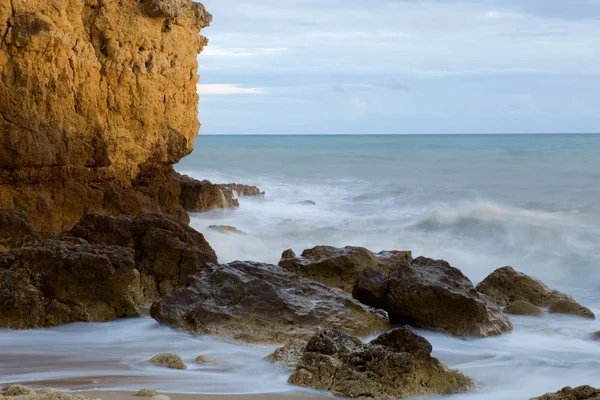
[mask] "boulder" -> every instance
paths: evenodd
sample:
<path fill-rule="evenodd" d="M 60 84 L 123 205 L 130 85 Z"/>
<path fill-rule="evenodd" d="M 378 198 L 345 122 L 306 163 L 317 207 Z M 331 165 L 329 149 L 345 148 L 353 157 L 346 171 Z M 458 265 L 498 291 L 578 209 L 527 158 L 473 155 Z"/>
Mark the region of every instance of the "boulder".
<path fill-rule="evenodd" d="M 329 246 L 318 246 L 311 249 L 306 249 L 299 257 L 290 249 L 283 252 L 279 265 L 289 271 L 330 286 L 339 288 L 348 292 L 352 292 L 354 283 L 357 279 L 358 273 L 367 267 L 372 267 L 388 274 L 399 264 L 409 264 L 412 260 L 412 253 L 408 251 L 383 251 L 376 254 L 362 247 L 351 247 L 337 248 Z"/>
<path fill-rule="evenodd" d="M 156 390 L 152 389 L 140 389 L 135 395 L 135 396 L 142 397 L 153 397 L 158 395 L 158 393 Z"/>
<path fill-rule="evenodd" d="M 549 393 L 539 397 L 533 398 L 530 400 L 600 400 L 600 390 L 599 390 L 587 385 L 574 388 L 570 387 L 566 387 L 554 393 Z"/>
<path fill-rule="evenodd" d="M 150 359 L 149 362 L 155 365 L 163 366 L 171 369 L 186 370 L 187 368 L 181 357 L 176 354 L 168 353 L 163 353 L 155 356 Z"/>
<path fill-rule="evenodd" d="M 239 261 L 224 265 L 210 265 L 197 274 L 189 277 L 187 286 L 176 290 L 153 304 L 150 313 L 160 323 L 184 329 L 193 333 L 214 335 L 252 342 L 271 343 L 283 343 L 295 338 L 307 338 L 323 326 L 344 330 L 355 335 L 364 336 L 384 331 L 390 327 L 385 314 L 362 305 L 343 292 L 306 279 L 273 265 Z"/>
<path fill-rule="evenodd" d="M 542 310 L 536 306 L 526 301 L 518 300 L 508 304 L 504 309 L 504 312 L 508 314 L 519 315 L 534 316 L 538 316 L 542 314 Z"/>
<path fill-rule="evenodd" d="M 458 371 L 449 369 L 435 358 L 431 356 L 432 346 L 426 339 L 418 335 L 408 327 L 403 327 L 384 334 L 367 344 L 343 332 L 329 329 L 320 331 L 310 339 L 295 372 L 288 378 L 291 384 L 330 391 L 336 396 L 349 398 L 389 400 L 425 395 L 463 393 L 473 387 L 473 381 Z"/>
<path fill-rule="evenodd" d="M 191 0 L 150 0 L 125 2 L 97 0 L 3 1 L 0 7 L 0 77 L 0 208 L 21 209 L 27 212 L 36 228 L 43 231 L 61 232 L 69 229 L 87 213 L 138 214 L 145 212 L 169 213 L 185 222 L 190 219 L 179 202 L 179 187 L 169 179 L 173 165 L 192 151 L 198 131 L 197 54 L 202 51 L 208 40 L 198 33 L 211 22 L 211 16 L 202 5 Z"/>
<path fill-rule="evenodd" d="M 575 301 L 571 296 L 550 288 L 542 282 L 516 270 L 511 267 L 502 267 L 492 273 L 477 285 L 477 290 L 487 295 L 500 305 L 506 305 L 512 302 L 520 300 L 528 302 L 538 307 L 549 308 L 549 312 L 571 314 L 588 318 L 595 318 L 593 312 Z"/>
<path fill-rule="evenodd" d="M 219 362 L 214 358 L 206 355 L 201 355 L 197 357 L 196 357 L 195 361 L 199 364 L 215 364 Z"/>
<path fill-rule="evenodd" d="M 126 216 L 87 216 L 69 233 L 31 241 L 18 247 L 0 252 L 0 327 L 18 329 L 28 329 L 53 326 L 76 321 L 103 322 L 122 317 L 140 316 L 156 299 L 185 283 L 188 276 L 201 270 L 210 262 L 216 262 L 216 256 L 202 235 L 176 219 L 165 215 L 151 214 L 138 217 Z"/>
<path fill-rule="evenodd" d="M 307 342 L 306 340 L 294 340 L 277 349 L 269 355 L 264 359 L 271 362 L 280 364 L 287 368 L 294 369 L 301 359 L 305 349 Z"/>

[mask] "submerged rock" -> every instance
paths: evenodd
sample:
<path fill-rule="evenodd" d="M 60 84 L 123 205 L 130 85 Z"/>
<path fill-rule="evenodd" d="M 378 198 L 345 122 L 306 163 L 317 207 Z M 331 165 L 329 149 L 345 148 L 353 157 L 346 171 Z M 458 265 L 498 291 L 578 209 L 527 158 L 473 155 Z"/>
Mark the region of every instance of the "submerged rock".
<path fill-rule="evenodd" d="M 228 264 L 209 266 L 196 275 L 190 276 L 186 287 L 178 289 L 153 304 L 150 314 L 160 323 L 181 328 L 194 333 L 214 335 L 253 342 L 280 343 L 296 338 L 307 338 L 323 326 L 344 330 L 355 335 L 364 336 L 384 331 L 389 328 L 387 317 L 382 313 L 362 305 L 345 293 L 301 277 L 274 265 L 239 261 Z"/>
<path fill-rule="evenodd" d="M 195 361 L 199 364 L 215 364 L 219 362 L 214 358 L 206 355 L 201 355 L 197 357 L 196 357 Z"/>
<path fill-rule="evenodd" d="M 543 307 L 548 308 L 550 312 L 576 315 L 588 318 L 595 318 L 592 311 L 576 302 L 571 296 L 550 288 L 540 281 L 515 270 L 511 267 L 502 267 L 492 273 L 477 285 L 477 290 L 489 296 L 500 305 L 506 305 L 515 301 L 526 301 L 538 307 Z"/>
<path fill-rule="evenodd" d="M 165 212 L 187 222 L 189 218 L 179 202 L 179 187 L 171 181 L 172 166 L 192 151 L 198 131 L 197 56 L 208 41 L 198 33 L 212 21 L 203 6 L 190 0 L 103 1 L 99 0 L 3 1 L 0 7 L 1 44 L 0 49 L 0 74 L 3 78 L 0 87 L 0 208 L 22 209 L 28 213 L 35 227 L 44 231 L 60 232 L 69 229 L 87 213 L 121 214 L 140 214 L 144 212 Z"/>
<path fill-rule="evenodd" d="M 307 342 L 306 340 L 294 340 L 277 349 L 272 353 L 268 355 L 265 359 L 274 363 L 278 363 L 288 368 L 295 369 L 296 366 L 300 361 L 303 355 Z"/>
<path fill-rule="evenodd" d="M 383 251 L 376 254 L 362 247 L 351 247 L 337 248 L 329 246 L 317 246 L 311 249 L 304 250 L 301 256 L 297 256 L 291 249 L 284 251 L 279 265 L 289 271 L 320 282 L 328 286 L 337 287 L 348 292 L 352 292 L 354 283 L 360 271 L 368 267 L 372 267 L 386 273 L 390 272 L 398 265 L 412 262 L 412 253 L 408 251 Z"/>
<path fill-rule="evenodd" d="M 474 386 L 472 380 L 456 370 L 450 370 L 431 355 L 432 346 L 426 339 L 418 335 L 407 326 L 384 334 L 367 344 L 343 332 L 334 330 L 324 330 L 319 332 L 310 339 L 295 372 L 288 378 L 291 384 L 330 391 L 337 396 L 351 398 L 387 400 L 432 394 L 449 394 L 465 392 Z"/>
<path fill-rule="evenodd" d="M 518 300 L 508 304 L 503 311 L 508 314 L 518 315 L 537 316 L 542 315 L 542 310 L 536 306 L 526 301 Z"/>
<path fill-rule="evenodd" d="M 217 232 L 226 234 L 230 233 L 237 234 L 244 234 L 246 233 L 240 230 L 235 227 L 226 225 L 211 225 L 207 228 Z"/>
<path fill-rule="evenodd" d="M 566 387 L 558 391 L 553 393 L 549 393 L 542 396 L 530 399 L 531 400 L 600 400 L 600 390 L 599 390 L 587 385 L 574 388 L 570 387 Z"/>
<path fill-rule="evenodd" d="M 186 370 L 187 368 L 181 357 L 176 354 L 168 353 L 164 353 L 155 356 L 150 359 L 149 362 L 155 365 L 163 366 L 171 369 Z"/>
<path fill-rule="evenodd" d="M 305 201 L 300 201 L 295 204 L 304 205 L 313 206 L 317 203 L 311 200 L 303 200 Z"/>
<path fill-rule="evenodd" d="M 16 248 L 0 252 L 0 327 L 19 329 L 28 329 L 52 326 L 78 321 L 99 322 L 109 321 L 121 317 L 139 316 L 153 301 L 185 283 L 188 276 L 201 270 L 209 263 L 217 261 L 216 256 L 202 235 L 176 219 L 165 215 L 150 214 L 138 217 L 126 216 L 87 216 L 68 234 L 33 241 Z"/>

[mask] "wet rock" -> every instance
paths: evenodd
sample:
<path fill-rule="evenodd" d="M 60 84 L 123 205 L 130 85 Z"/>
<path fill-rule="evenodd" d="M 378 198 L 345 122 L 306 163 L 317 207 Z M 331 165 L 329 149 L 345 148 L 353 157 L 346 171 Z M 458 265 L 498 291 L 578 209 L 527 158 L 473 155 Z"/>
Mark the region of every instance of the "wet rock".
<path fill-rule="evenodd" d="M 570 387 L 566 387 L 554 393 L 549 393 L 539 397 L 533 398 L 530 400 L 600 400 L 600 390 L 599 390 L 587 385 L 574 388 Z"/>
<path fill-rule="evenodd" d="M 11 385 L 6 388 L 4 394 L 7 396 L 22 396 L 35 395 L 35 391 L 32 389 L 26 386 L 22 385 Z"/>
<path fill-rule="evenodd" d="M 181 328 L 191 332 L 227 337 L 251 342 L 274 343 L 283 343 L 295 338 L 306 338 L 322 327 L 341 329 L 356 335 L 363 336 L 384 331 L 390 327 L 387 318 L 383 313 L 364 306 L 345 293 L 306 279 L 273 265 L 239 261 L 224 265 L 210 265 L 199 273 L 189 277 L 187 286 L 176 290 L 155 303 L 150 310 L 152 316 L 160 323 Z"/>
<path fill-rule="evenodd" d="M 281 364 L 287 368 L 294 369 L 301 359 L 305 349 L 307 341 L 303 340 L 294 340 L 277 349 L 272 353 L 268 355 L 265 359 L 271 362 Z"/>
<path fill-rule="evenodd" d="M 155 365 L 163 366 L 171 369 L 186 370 L 187 368 L 181 357 L 176 354 L 168 353 L 164 353 L 155 356 L 150 359 L 149 362 Z"/>
<path fill-rule="evenodd" d="M 377 254 L 361 247 L 351 247 L 337 248 L 329 246 L 318 246 L 304 251 L 298 258 L 291 249 L 284 252 L 279 265 L 289 271 L 317 281 L 329 286 L 340 288 L 348 292 L 352 292 L 354 283 L 360 271 L 368 267 L 372 267 L 386 273 L 391 272 L 397 265 L 411 263 L 413 254 L 409 251 L 383 251 Z"/>
<path fill-rule="evenodd" d="M 225 234 L 231 233 L 236 234 L 244 234 L 246 233 L 240 230 L 235 227 L 226 225 L 211 225 L 207 228 L 217 232 Z"/>
<path fill-rule="evenodd" d="M 311 200 L 305 200 L 303 201 L 298 202 L 295 204 L 311 206 L 317 205 L 315 204 L 317 203 Z"/>
<path fill-rule="evenodd" d="M 265 192 L 260 190 L 259 188 L 255 186 L 239 184 L 235 183 L 228 184 L 221 184 L 220 186 L 225 189 L 231 190 L 235 198 L 242 197 L 257 197 L 262 198 L 265 194 Z"/>
<path fill-rule="evenodd" d="M 199 364 L 215 364 L 219 362 L 214 358 L 206 355 L 201 355 L 197 357 L 196 357 L 195 361 Z"/>
<path fill-rule="evenodd" d="M 458 371 L 449 369 L 431 356 L 432 347 L 428 341 L 407 327 L 403 327 L 382 335 L 368 344 L 364 344 L 359 340 L 341 331 L 329 330 L 322 330 L 310 339 L 295 372 L 288 378 L 291 384 L 330 391 L 337 396 L 351 398 L 388 400 L 423 395 L 462 393 L 473 387 L 473 381 Z"/>
<path fill-rule="evenodd" d="M 595 318 L 594 314 L 590 310 L 576 302 L 571 296 L 550 288 L 540 281 L 515 270 L 511 267 L 502 267 L 492 273 L 477 285 L 477 290 L 487 295 L 500 305 L 505 305 L 518 300 L 526 301 L 538 307 L 542 307 L 549 308 L 549 312 L 571 314 L 588 318 Z"/>
<path fill-rule="evenodd" d="M 208 40 L 198 34 L 212 19 L 202 5 L 188 0 L 152 0 L 119 2 L 99 0 L 2 1 L 0 5 L 0 77 L 0 208 L 21 209 L 27 212 L 36 228 L 43 231 L 61 232 L 69 229 L 87 213 L 138 214 L 151 211 L 168 213 L 186 222 L 189 217 L 179 203 L 177 187 L 168 182 L 172 166 L 193 150 L 198 131 L 197 56 Z"/>
<path fill-rule="evenodd" d="M 153 397 L 158 395 L 158 393 L 156 390 L 152 389 L 140 389 L 135 395 L 135 396 L 144 397 Z"/>
<path fill-rule="evenodd" d="M 188 276 L 201 270 L 210 262 L 216 262 L 216 256 L 202 235 L 176 219 L 165 215 L 150 214 L 138 217 L 126 216 L 87 216 L 68 234 L 30 242 L 17 248 L 0 252 L 0 327 L 19 329 L 30 329 L 58 325 L 75 321 L 103 322 L 122 317 L 140 316 L 144 308 L 148 308 L 154 300 L 183 284 Z"/>
<path fill-rule="evenodd" d="M 518 300 L 508 304 L 503 311 L 508 314 L 519 315 L 534 316 L 538 316 L 542 314 L 542 310 L 536 306 L 526 301 Z"/>
<path fill-rule="evenodd" d="M 359 295 L 359 299 L 369 305 L 382 307 L 388 312 L 392 321 L 426 329 L 430 329 L 461 337 L 477 336 L 484 337 L 512 331 L 512 325 L 499 307 L 486 296 L 476 291 L 471 282 L 461 271 L 453 267 L 445 261 L 419 257 L 409 265 L 405 264 L 398 267 L 391 273 L 386 281 L 382 282 L 382 277 L 366 270 L 363 278 L 358 280 L 355 292 Z"/>
<path fill-rule="evenodd" d="M 385 309 L 387 306 L 387 293 L 388 291 L 387 276 L 380 271 L 372 267 L 367 267 L 359 272 L 356 280 L 354 284 L 352 294 L 354 298 L 365 304 L 376 308 Z"/>
<path fill-rule="evenodd" d="M 135 251 L 135 264 L 139 272 L 144 294 L 148 306 L 156 299 L 171 292 L 174 288 L 184 285 L 188 276 L 198 272 L 208 264 L 217 262 L 217 257 L 214 251 L 206 241 L 203 235 L 175 218 L 160 214 L 145 214 L 138 217 L 122 215 L 116 216 L 88 215 L 72 229 L 68 235 L 84 239 L 91 243 L 101 245 L 113 245 L 131 248 Z"/>
<path fill-rule="evenodd" d="M 180 201 L 182 205 L 187 211 L 194 212 L 204 212 L 215 208 L 224 209 L 228 209 L 238 207 L 239 203 L 232 190 L 222 185 L 214 184 L 207 180 L 199 181 L 187 176 L 175 173 L 174 177 L 181 186 L 181 190 Z"/>

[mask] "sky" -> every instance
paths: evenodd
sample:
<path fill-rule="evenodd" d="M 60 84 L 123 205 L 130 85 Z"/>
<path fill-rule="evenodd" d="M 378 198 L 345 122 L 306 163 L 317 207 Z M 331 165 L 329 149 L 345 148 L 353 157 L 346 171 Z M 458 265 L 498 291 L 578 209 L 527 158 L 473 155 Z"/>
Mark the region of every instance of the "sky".
<path fill-rule="evenodd" d="M 202 134 L 391 134 L 454 133 L 600 133 L 600 0 L 246 0 L 204 0 L 203 4 L 213 16 L 213 23 L 201 33 L 209 38 L 209 44 L 199 57 L 200 93 L 199 115 Z"/>

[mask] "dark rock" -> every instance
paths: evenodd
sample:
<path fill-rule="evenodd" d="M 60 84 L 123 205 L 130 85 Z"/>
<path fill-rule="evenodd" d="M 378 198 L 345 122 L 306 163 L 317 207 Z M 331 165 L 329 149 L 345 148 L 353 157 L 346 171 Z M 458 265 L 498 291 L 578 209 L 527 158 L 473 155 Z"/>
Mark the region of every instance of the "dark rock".
<path fill-rule="evenodd" d="M 387 306 L 387 295 L 388 289 L 387 280 L 387 276 L 380 271 L 372 267 L 367 267 L 359 272 L 353 288 L 352 294 L 354 298 L 365 304 L 376 308 L 385 309 Z"/>
<path fill-rule="evenodd" d="M 215 208 L 226 209 L 234 208 L 240 206 L 237 198 L 230 189 L 225 188 L 221 185 L 214 184 L 207 180 L 199 181 L 187 176 L 176 173 L 173 175 L 181 186 L 181 190 L 180 201 L 182 205 L 187 211 L 194 212 L 204 212 Z"/>
<path fill-rule="evenodd" d="M 258 187 L 254 186 L 234 183 L 228 184 L 221 184 L 220 186 L 225 189 L 230 190 L 235 198 L 242 197 L 257 197 L 262 198 L 265 194 L 265 192 L 260 190 Z"/>
<path fill-rule="evenodd" d="M 336 396 L 351 398 L 389 400 L 422 395 L 462 393 L 473 387 L 473 381 L 458 371 L 449 369 L 430 355 L 432 348 L 429 342 L 415 333 L 407 326 L 382 335 L 370 343 L 365 345 L 359 340 L 343 332 L 329 329 L 321 331 L 311 338 L 306 346 L 303 356 L 296 369 L 289 379 L 290 384 L 331 391 Z"/>
<path fill-rule="evenodd" d="M 313 206 L 317 203 L 311 200 L 305 200 L 303 201 L 298 202 L 295 204 L 304 205 Z"/>
<path fill-rule="evenodd" d="M 570 387 L 566 387 L 554 393 L 549 393 L 539 397 L 533 398 L 530 400 L 600 400 L 600 390 L 599 390 L 587 385 L 574 388 Z"/>
<path fill-rule="evenodd" d="M 549 312 L 571 314 L 588 318 L 595 318 L 594 314 L 590 310 L 576 302 L 572 297 L 556 290 L 552 290 L 546 285 L 540 281 L 515 270 L 511 267 L 503 267 L 496 270 L 477 285 L 477 290 L 489 296 L 498 304 L 503 305 L 519 300 L 528 302 L 536 306 L 549 308 Z"/>
<path fill-rule="evenodd" d="M 453 267 L 445 261 L 420 257 L 413 260 L 412 264 L 396 268 L 388 278 L 387 308 L 392 320 L 424 328 L 437 330 L 450 334 L 463 337 L 476 336 L 484 337 L 512 331 L 512 325 L 508 319 L 494 302 L 486 296 L 476 291 L 471 281 L 459 270 Z"/>
<path fill-rule="evenodd" d="M 387 317 L 382 313 L 362 305 L 344 293 L 298 276 L 274 265 L 239 261 L 224 265 L 210 265 L 198 274 L 189 277 L 187 286 L 176 290 L 155 303 L 151 309 L 151 315 L 162 324 L 178 327 L 194 333 L 216 335 L 253 342 L 280 343 L 296 338 L 306 338 L 322 327 L 336 328 L 361 336 L 382 332 L 389 328 Z"/>
<path fill-rule="evenodd" d="M 410 263 L 412 259 L 411 251 L 383 251 L 377 254 L 361 247 L 351 247 L 337 248 L 329 246 L 318 246 L 311 249 L 304 250 L 301 256 L 297 257 L 293 251 L 287 249 L 283 254 L 279 265 L 289 271 L 317 281 L 329 286 L 337 287 L 348 292 L 352 292 L 358 273 L 367 267 L 373 267 L 385 273 L 391 272 L 397 265 Z"/>
<path fill-rule="evenodd" d="M 542 310 L 536 306 L 528 302 L 520 300 L 515 301 L 509 304 L 505 307 L 504 312 L 508 314 L 534 316 L 538 316 L 542 314 Z"/>
<path fill-rule="evenodd" d="M 0 210 L 0 250 L 14 247 L 18 247 L 29 241 L 35 241 L 40 239 L 40 235 L 31 223 L 28 216 L 25 212 L 18 210 Z"/>

